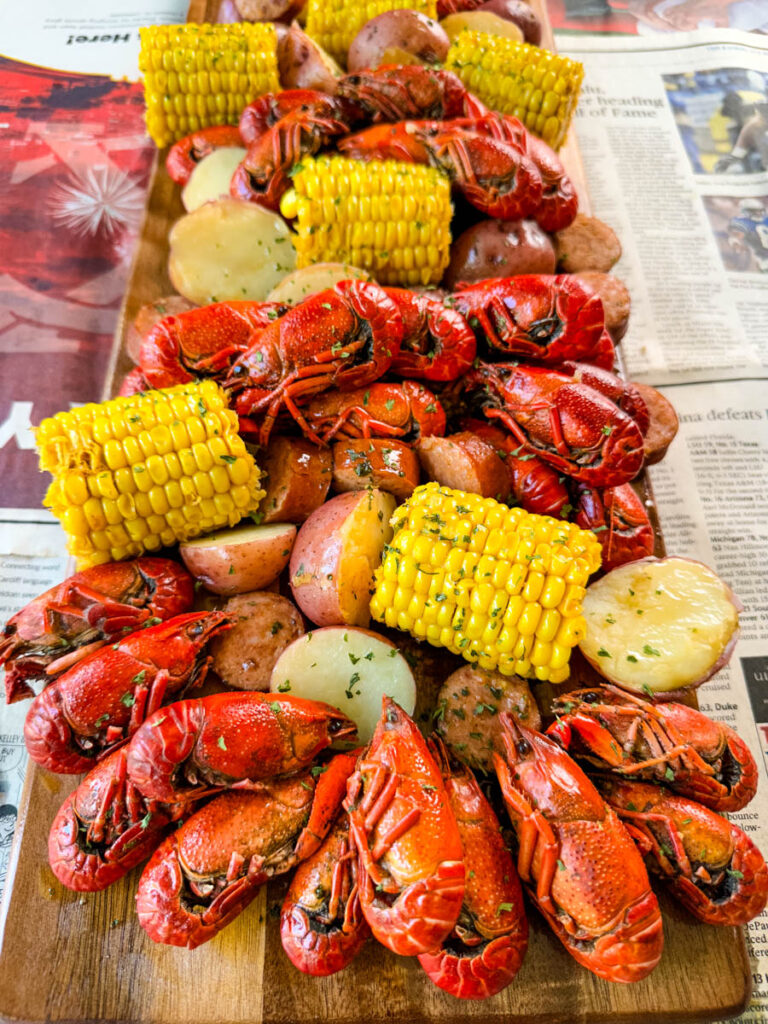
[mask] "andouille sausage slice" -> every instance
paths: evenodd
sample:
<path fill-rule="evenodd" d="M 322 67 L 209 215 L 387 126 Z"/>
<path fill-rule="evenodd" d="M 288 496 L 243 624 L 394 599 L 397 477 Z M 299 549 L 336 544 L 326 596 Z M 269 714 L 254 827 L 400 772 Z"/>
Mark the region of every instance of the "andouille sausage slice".
<path fill-rule="evenodd" d="M 267 691 L 273 666 L 285 648 L 306 632 L 302 616 L 294 604 L 287 598 L 273 592 L 256 591 L 235 595 L 224 605 L 224 609 L 235 625 L 221 639 L 227 642 L 210 644 L 214 670 L 228 685 L 244 690 Z"/>
<path fill-rule="evenodd" d="M 510 493 L 510 478 L 503 461 L 491 446 L 471 432 L 462 432 L 446 437 L 421 437 L 417 443 L 418 455 L 426 478 L 445 486 L 506 501 Z"/>
<path fill-rule="evenodd" d="M 391 439 L 362 438 L 337 442 L 333 447 L 333 488 L 338 492 L 363 490 L 373 486 L 387 491 L 400 500 L 405 500 L 418 485 L 420 478 L 419 460 L 412 447 L 403 442 Z"/>
<path fill-rule="evenodd" d="M 621 256 L 622 249 L 617 235 L 609 225 L 595 217 L 579 213 L 569 226 L 555 233 L 558 268 L 561 272 L 576 273 L 587 270 L 608 272 Z"/>
<path fill-rule="evenodd" d="M 575 275 L 581 281 L 593 289 L 599 296 L 603 304 L 605 320 L 605 326 L 614 342 L 619 342 L 626 332 L 628 326 L 631 307 L 631 301 L 629 292 L 625 284 L 618 278 L 610 274 L 597 271 L 584 271 Z"/>
<path fill-rule="evenodd" d="M 262 467 L 266 476 L 265 486 L 266 493 L 259 507 L 265 523 L 277 522 L 302 523 L 326 500 L 332 477 L 332 462 L 330 450 L 322 448 L 302 438 L 275 437 L 270 442 L 262 462 Z"/>
<path fill-rule="evenodd" d="M 667 398 L 650 385 L 639 383 L 634 384 L 640 393 L 647 406 L 650 420 L 648 429 L 644 436 L 645 465 L 653 465 L 663 459 L 669 446 L 676 436 L 679 426 L 679 421 L 674 408 Z"/>

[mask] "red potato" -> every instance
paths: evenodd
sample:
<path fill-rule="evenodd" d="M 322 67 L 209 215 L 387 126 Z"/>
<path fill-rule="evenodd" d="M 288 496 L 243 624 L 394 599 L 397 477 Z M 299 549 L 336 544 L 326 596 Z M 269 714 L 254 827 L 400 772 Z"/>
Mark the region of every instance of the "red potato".
<path fill-rule="evenodd" d="M 333 489 L 342 492 L 364 490 L 373 486 L 393 494 L 400 501 L 406 500 L 418 485 L 420 476 L 419 460 L 412 447 L 400 441 L 389 439 L 362 439 L 337 442 L 333 447 Z"/>
<path fill-rule="evenodd" d="M 302 523 L 323 504 L 330 488 L 332 476 L 332 463 L 331 452 L 301 438 L 273 437 L 262 459 L 262 467 L 265 478 L 261 481 L 267 492 L 259 505 L 259 514 L 263 523 Z"/>
<path fill-rule="evenodd" d="M 373 586 L 373 573 L 380 563 L 384 545 L 390 541 L 393 533 L 389 520 L 396 506 L 394 496 L 378 489 L 341 494 L 331 499 L 313 513 L 301 527 L 297 536 L 290 562 L 290 584 L 294 599 L 303 613 L 317 626 L 346 625 L 367 626 L 370 620 L 369 602 Z"/>
<path fill-rule="evenodd" d="M 495 498 L 503 502 L 507 501 L 510 491 L 510 478 L 503 461 L 491 446 L 471 432 L 462 432 L 446 437 L 422 437 L 417 443 L 418 455 L 426 478 L 448 487 Z"/>
<path fill-rule="evenodd" d="M 638 389 L 647 406 L 650 418 L 650 423 L 647 431 L 644 436 L 645 465 L 652 465 L 662 460 L 679 429 L 679 421 L 673 405 L 656 389 L 649 385 L 637 383 L 633 385 Z"/>
<path fill-rule="evenodd" d="M 212 592 L 226 596 L 263 589 L 275 581 L 287 564 L 296 535 L 296 526 L 280 522 L 279 524 L 241 526 L 233 529 L 220 531 L 180 544 L 179 552 L 188 570 Z"/>
<path fill-rule="evenodd" d="M 498 220 L 485 220 L 471 226 L 457 237 L 451 247 L 451 259 L 444 278 L 445 287 L 453 290 L 460 281 L 470 283 L 494 277 L 504 277 L 525 274 L 553 274 L 556 266 L 555 248 L 551 237 L 533 220 L 502 221 Z"/>
<path fill-rule="evenodd" d="M 145 334 L 157 323 L 166 316 L 175 315 L 195 308 L 194 303 L 179 295 L 161 297 L 141 307 L 126 334 L 125 341 L 125 349 L 130 359 L 135 363 L 139 363 L 141 341 Z"/>
<path fill-rule="evenodd" d="M 225 683 L 238 689 L 264 691 L 269 690 L 269 682 L 273 667 L 285 649 L 305 632 L 302 616 L 290 600 L 276 593 L 259 591 L 240 594 L 229 599 L 222 609 L 233 622 L 232 628 L 211 642 L 210 652 L 213 658 L 212 668 Z"/>
<path fill-rule="evenodd" d="M 450 14 L 441 20 L 440 24 L 452 41 L 465 29 L 512 39 L 523 42 L 523 32 L 516 23 L 505 19 L 490 10 L 477 10 Z"/>
<path fill-rule="evenodd" d="M 417 11 L 402 9 L 387 11 L 371 19 L 356 35 L 349 48 L 347 62 L 348 71 L 352 72 L 387 64 L 421 63 L 432 64 L 444 62 L 451 42 L 446 33 L 436 21 Z"/>
<path fill-rule="evenodd" d="M 254 22 L 263 21 L 278 21 L 289 22 L 298 15 L 305 5 L 306 0 L 233 0 L 235 8 L 241 20 Z"/>
<path fill-rule="evenodd" d="M 487 11 L 495 14 L 505 20 L 513 22 L 522 32 L 525 42 L 537 46 L 541 46 L 542 28 L 540 19 L 530 6 L 522 0 L 488 0 L 477 9 L 482 12 Z"/>
<path fill-rule="evenodd" d="M 336 90 L 337 79 L 342 73 L 341 69 L 329 54 L 304 32 L 295 21 L 278 43 L 278 68 L 281 84 L 284 89 L 308 89 L 321 91 L 333 95 Z"/>

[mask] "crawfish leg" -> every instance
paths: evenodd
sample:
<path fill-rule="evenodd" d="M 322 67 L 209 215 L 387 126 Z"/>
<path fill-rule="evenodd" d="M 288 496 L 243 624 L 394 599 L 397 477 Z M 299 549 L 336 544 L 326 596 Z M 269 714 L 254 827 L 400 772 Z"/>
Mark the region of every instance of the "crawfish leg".
<path fill-rule="evenodd" d="M 523 880 L 530 881 L 532 865 L 535 853 L 539 847 L 541 851 L 541 868 L 536 889 L 536 896 L 543 909 L 555 916 L 556 910 L 550 894 L 560 849 L 560 845 L 549 823 L 540 811 L 534 809 L 530 803 L 512 786 L 502 786 L 505 803 L 522 818 L 518 835 L 519 846 L 518 863 L 518 873 Z M 510 771 L 505 764 L 502 770 Z"/>

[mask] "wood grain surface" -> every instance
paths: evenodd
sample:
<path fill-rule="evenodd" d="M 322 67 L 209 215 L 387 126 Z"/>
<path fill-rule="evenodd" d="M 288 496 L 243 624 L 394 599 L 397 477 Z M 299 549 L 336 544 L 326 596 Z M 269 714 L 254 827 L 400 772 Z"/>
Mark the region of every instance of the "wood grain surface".
<path fill-rule="evenodd" d="M 535 911 L 530 912 L 531 936 L 525 963 L 512 985 L 500 995 L 479 1004 L 452 999 L 430 983 L 415 960 L 398 958 L 371 940 L 351 967 L 329 979 L 310 979 L 291 967 L 281 948 L 277 916 L 287 883 L 278 880 L 263 888 L 254 903 L 214 940 L 192 952 L 153 944 L 139 926 L 134 908 L 138 871 L 99 894 L 74 894 L 58 884 L 47 863 L 47 835 L 56 811 L 77 780 L 55 777 L 32 765 L 26 777 L 0 918 L 0 1020 L 31 1022 L 135 1022 L 141 1024 L 350 1024 L 364 1021 L 368 1024 L 454 1024 L 469 1020 L 484 1024 L 507 1024 L 701 1022 L 739 1014 L 749 998 L 750 972 L 742 930 L 704 926 L 662 896 L 666 946 L 660 965 L 648 979 L 632 986 L 610 985 L 575 964 Z M 153 174 L 145 220 L 117 333 L 107 393 L 131 366 L 121 346 L 125 331 L 141 305 L 173 291 L 166 270 L 168 228 L 182 212 L 177 190 L 162 170 Z M 589 209 L 585 181 L 575 141 L 571 137 L 561 154 L 578 185 L 583 209 Z M 189 20 L 212 20 L 219 0 L 192 0 Z M 574 683 L 585 679 L 577 662 Z"/>

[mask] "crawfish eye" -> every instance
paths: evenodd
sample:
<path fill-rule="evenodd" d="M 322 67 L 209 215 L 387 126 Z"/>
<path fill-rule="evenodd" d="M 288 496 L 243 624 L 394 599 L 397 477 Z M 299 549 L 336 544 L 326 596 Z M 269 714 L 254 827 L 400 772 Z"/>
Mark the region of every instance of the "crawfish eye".
<path fill-rule="evenodd" d="M 600 694 L 594 691 L 590 691 L 582 695 L 582 699 L 587 703 L 597 703 L 600 699 Z"/>
<path fill-rule="evenodd" d="M 521 756 L 525 756 L 530 753 L 532 749 L 530 743 L 522 738 L 515 743 L 517 753 Z"/>

